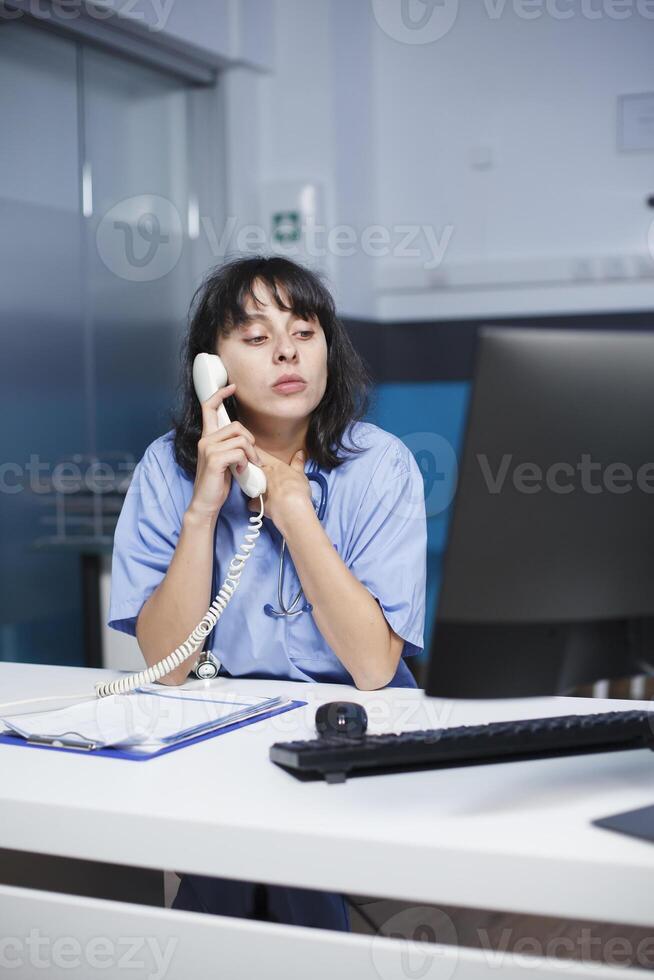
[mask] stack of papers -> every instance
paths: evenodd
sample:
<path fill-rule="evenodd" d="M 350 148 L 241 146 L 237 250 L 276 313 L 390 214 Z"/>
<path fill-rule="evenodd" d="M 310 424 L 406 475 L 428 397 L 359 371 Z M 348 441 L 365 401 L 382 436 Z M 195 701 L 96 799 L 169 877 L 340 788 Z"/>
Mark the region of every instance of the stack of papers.
<path fill-rule="evenodd" d="M 0 720 L 13 733 L 35 743 L 92 749 L 112 747 L 148 754 L 157 749 L 254 717 L 259 714 L 292 703 L 284 697 L 269 698 L 241 696 L 237 692 L 158 690 L 142 687 L 129 694 L 112 695 L 62 708 L 2 716 Z"/>

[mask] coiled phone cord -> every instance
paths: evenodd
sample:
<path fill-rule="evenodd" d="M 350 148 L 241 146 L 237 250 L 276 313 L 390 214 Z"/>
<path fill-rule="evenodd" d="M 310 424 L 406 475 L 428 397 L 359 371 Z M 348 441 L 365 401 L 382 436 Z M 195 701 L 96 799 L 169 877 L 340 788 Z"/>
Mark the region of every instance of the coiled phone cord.
<path fill-rule="evenodd" d="M 94 685 L 97 697 L 127 693 L 144 684 L 155 682 L 172 671 L 196 652 L 213 628 L 232 597 L 239 583 L 242 570 L 254 547 L 262 526 L 263 498 L 260 494 L 261 509 L 258 515 L 251 515 L 249 519 L 251 526 L 241 547 L 245 554 L 237 551 L 231 562 L 224 582 L 206 614 L 187 639 L 162 661 L 140 672 L 108 682 L 100 682 Z"/>
<path fill-rule="evenodd" d="M 155 682 L 172 671 L 196 652 L 213 628 L 238 587 L 242 570 L 254 547 L 262 526 L 262 518 L 264 509 L 263 496 L 259 495 L 261 508 L 259 514 L 253 514 L 249 517 L 250 527 L 241 546 L 243 553 L 237 551 L 231 562 L 224 582 L 206 614 L 187 639 L 162 661 L 142 671 L 108 682 L 100 682 L 95 684 L 95 694 L 61 695 L 27 699 L 0 704 L 0 708 L 22 704 L 52 700 L 61 701 L 69 699 L 100 698 L 110 695 L 127 693 L 144 684 Z"/>

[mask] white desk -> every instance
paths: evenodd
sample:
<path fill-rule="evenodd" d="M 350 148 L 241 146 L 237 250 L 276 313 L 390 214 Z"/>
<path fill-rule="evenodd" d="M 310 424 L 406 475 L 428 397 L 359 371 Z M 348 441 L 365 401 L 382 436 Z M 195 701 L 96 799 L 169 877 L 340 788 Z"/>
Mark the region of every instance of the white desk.
<path fill-rule="evenodd" d="M 143 763 L 0 744 L 0 848 L 393 898 L 419 903 L 443 903 L 648 926 L 653 923 L 654 846 L 590 826 L 593 817 L 654 803 L 654 755 L 646 750 L 348 779 L 345 784 L 302 783 L 269 762 L 268 747 L 274 741 L 311 737 L 317 704 L 336 699 L 356 700 L 367 706 L 370 732 L 455 725 L 523 717 L 653 706 L 648 702 L 553 698 L 458 703 L 424 697 L 424 692 L 403 688 L 368 693 L 340 685 L 219 679 L 190 685 L 216 685 L 253 694 L 284 693 L 309 702 L 308 706 Z M 316 949 L 339 947 L 363 976 L 380 977 L 379 962 L 399 965 L 398 942 L 180 912 L 58 896 L 4 886 L 0 891 L 0 921 L 19 931 L 46 909 L 51 921 L 80 921 L 76 909 L 123 929 L 128 912 L 165 934 L 184 932 L 184 951 L 174 957 L 181 978 L 194 975 L 182 966 L 197 955 L 199 929 L 212 949 L 219 929 L 225 949 L 236 949 L 250 935 L 270 943 L 269 976 L 302 977 L 302 945 L 309 935 L 317 945 L 307 961 L 315 977 L 329 976 L 330 956 L 316 967 Z M 98 678 L 117 676 L 108 671 L 2 663 L 0 667 L 0 701 L 40 695 L 89 691 Z M 458 980 L 483 974 L 478 952 L 458 950 L 456 967 Z M 501 977 L 533 975 L 534 959 L 514 964 L 509 956 Z M 598 967 L 600 977 L 633 977 L 635 972 Z M 561 963 L 549 966 L 540 960 L 543 977 L 562 974 Z M 566 974 L 586 976 L 591 968 L 571 963 Z M 233 975 L 249 976 L 237 955 Z M 280 936 L 301 936 L 302 943 L 279 943 Z M 441 946 L 443 968 L 451 953 Z M 222 978 L 233 976 L 223 960 Z"/>

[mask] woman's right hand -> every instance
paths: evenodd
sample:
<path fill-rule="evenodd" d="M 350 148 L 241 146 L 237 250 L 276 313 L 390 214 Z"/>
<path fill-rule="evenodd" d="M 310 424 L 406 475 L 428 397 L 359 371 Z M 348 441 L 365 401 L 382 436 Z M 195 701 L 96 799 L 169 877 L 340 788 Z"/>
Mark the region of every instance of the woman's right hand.
<path fill-rule="evenodd" d="M 193 494 L 187 511 L 204 519 L 211 520 L 217 516 L 230 490 L 232 477 L 229 465 L 237 463 L 238 473 L 243 472 L 248 461 L 261 466 L 261 461 L 256 450 L 254 436 L 239 422 L 232 422 L 223 428 L 218 427 L 217 410 L 222 401 L 234 393 L 235 383 L 218 389 L 209 399 L 201 403 L 203 424 L 202 433 L 197 445 L 197 468 Z"/>

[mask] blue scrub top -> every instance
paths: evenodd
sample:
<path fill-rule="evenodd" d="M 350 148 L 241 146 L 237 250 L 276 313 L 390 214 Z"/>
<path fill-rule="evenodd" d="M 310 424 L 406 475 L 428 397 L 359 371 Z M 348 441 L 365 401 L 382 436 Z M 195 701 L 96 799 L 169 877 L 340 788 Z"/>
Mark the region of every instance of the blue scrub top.
<path fill-rule="evenodd" d="M 328 498 L 322 526 L 345 564 L 378 601 L 388 623 L 405 642 L 396 674 L 388 686 L 417 687 L 404 658 L 421 652 L 424 642 L 427 537 L 423 479 L 413 454 L 399 438 L 369 422 L 353 422 L 346 431 L 343 444 L 366 447 L 359 455 L 339 451 L 347 460 L 332 471 L 320 469 L 328 484 Z M 278 610 L 277 591 L 281 535 L 270 518 L 264 516 L 260 534 L 241 574 L 241 581 L 203 647 L 213 651 L 222 664 L 221 675 L 353 684 L 352 677 L 323 638 L 311 613 L 273 618 L 263 612 L 267 602 Z M 191 500 L 194 483 L 175 461 L 172 429 L 152 442 L 135 468 L 115 530 L 108 626 L 135 637 L 135 621 L 144 603 L 164 577 L 178 541 L 183 515 Z M 212 598 L 218 593 L 236 551 L 240 549 L 249 526 L 248 500 L 234 478 L 216 524 Z M 288 609 L 301 585 L 288 547 L 285 552 L 283 598 Z M 320 487 L 313 481 L 309 482 L 316 509 L 320 500 Z M 304 593 L 294 610 L 305 602 Z M 313 461 L 305 460 L 305 473 Z"/>

